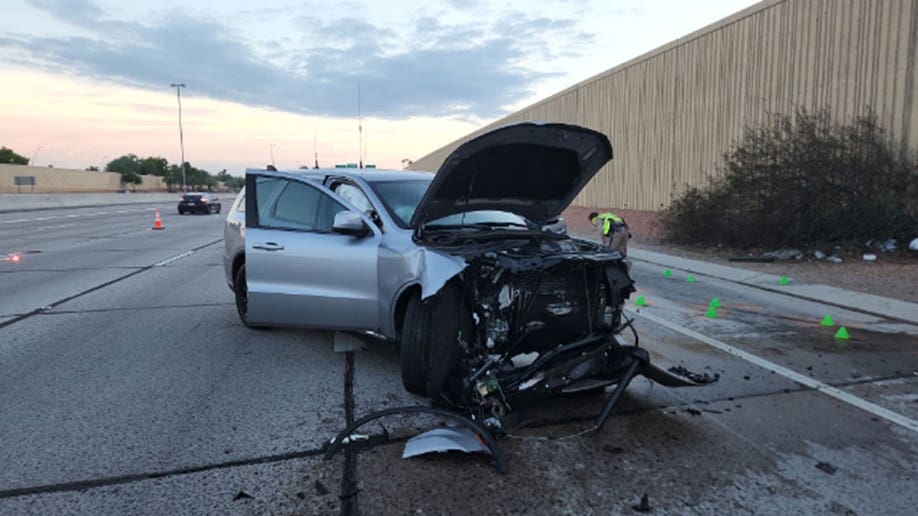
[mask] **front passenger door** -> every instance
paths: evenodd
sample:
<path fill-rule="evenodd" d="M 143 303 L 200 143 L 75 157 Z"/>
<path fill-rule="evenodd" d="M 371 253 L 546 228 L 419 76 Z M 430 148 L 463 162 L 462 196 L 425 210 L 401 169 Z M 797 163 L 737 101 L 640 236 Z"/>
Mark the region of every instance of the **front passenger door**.
<path fill-rule="evenodd" d="M 335 233 L 332 228 L 335 213 L 350 209 L 322 186 L 304 179 L 248 173 L 246 179 L 246 226 L 245 245 L 248 304 L 247 320 L 251 324 L 354 330 L 379 330 L 377 261 L 381 234 L 371 225 L 369 235 L 361 238 Z"/>

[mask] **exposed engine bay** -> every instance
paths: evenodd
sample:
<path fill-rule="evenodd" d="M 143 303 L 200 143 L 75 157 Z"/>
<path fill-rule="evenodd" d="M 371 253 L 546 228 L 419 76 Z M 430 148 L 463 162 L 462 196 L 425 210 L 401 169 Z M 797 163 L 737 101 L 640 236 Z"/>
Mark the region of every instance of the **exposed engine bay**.
<path fill-rule="evenodd" d="M 509 231 L 497 231 L 504 237 L 491 239 L 487 234 L 475 245 L 465 240 L 460 246 L 437 246 L 438 250 L 463 257 L 469 265 L 429 300 L 431 319 L 426 392 L 435 402 L 471 413 L 474 418 L 499 428 L 501 418 L 511 412 L 516 401 L 628 383 L 635 374 L 643 374 L 667 385 L 697 385 L 698 383 L 651 366 L 646 351 L 637 347 L 637 334 L 623 313 L 624 301 L 636 290 L 622 254 L 593 242 L 564 237 L 527 234 L 527 238 L 508 238 Z M 627 331 L 634 345 L 627 345 L 621 334 Z"/>

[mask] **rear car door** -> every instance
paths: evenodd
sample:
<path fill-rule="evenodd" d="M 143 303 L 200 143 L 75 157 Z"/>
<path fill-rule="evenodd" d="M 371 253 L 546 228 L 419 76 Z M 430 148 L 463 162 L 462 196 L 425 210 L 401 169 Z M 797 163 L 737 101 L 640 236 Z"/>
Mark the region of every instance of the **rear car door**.
<path fill-rule="evenodd" d="M 247 320 L 251 324 L 354 330 L 379 330 L 377 264 L 381 234 L 371 223 L 368 236 L 357 237 L 335 233 L 332 228 L 335 213 L 353 208 L 346 205 L 326 188 L 309 180 L 285 176 L 256 174 L 249 172 L 246 177 L 246 223 L 245 246 L 248 305 Z"/>

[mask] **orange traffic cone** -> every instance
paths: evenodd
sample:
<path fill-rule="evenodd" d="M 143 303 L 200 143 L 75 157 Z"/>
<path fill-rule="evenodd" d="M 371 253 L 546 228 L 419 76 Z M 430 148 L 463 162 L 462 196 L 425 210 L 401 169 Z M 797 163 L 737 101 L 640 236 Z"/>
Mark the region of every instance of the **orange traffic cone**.
<path fill-rule="evenodd" d="M 159 210 L 157 208 L 155 211 L 155 219 L 154 224 L 152 228 L 154 230 L 163 230 L 164 226 L 161 219 Z"/>

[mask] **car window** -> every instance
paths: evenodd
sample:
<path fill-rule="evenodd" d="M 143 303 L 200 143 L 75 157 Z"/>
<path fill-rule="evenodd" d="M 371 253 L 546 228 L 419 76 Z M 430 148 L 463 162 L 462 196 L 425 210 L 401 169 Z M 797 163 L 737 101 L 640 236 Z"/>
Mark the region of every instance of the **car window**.
<path fill-rule="evenodd" d="M 279 196 L 267 218 L 258 217 L 264 222 L 268 222 L 273 227 L 311 231 L 316 230 L 318 210 L 321 192 L 303 183 L 288 181 L 286 186 Z"/>
<path fill-rule="evenodd" d="M 237 207 L 236 211 L 239 212 L 244 213 L 245 211 L 245 194 L 243 193 L 240 197 Z"/>
<path fill-rule="evenodd" d="M 335 214 L 347 210 L 344 206 L 313 186 L 296 181 L 279 180 L 283 188 L 274 203 L 267 209 L 259 208 L 259 221 L 262 226 L 283 229 L 317 232 L 331 232 Z M 259 190 L 259 200 L 261 200 L 261 190 Z"/>
<path fill-rule="evenodd" d="M 282 179 L 274 177 L 257 177 L 256 184 L 256 200 L 258 208 L 258 212 L 260 216 L 264 216 L 266 213 L 266 206 L 270 201 L 274 192 L 284 181 Z"/>

